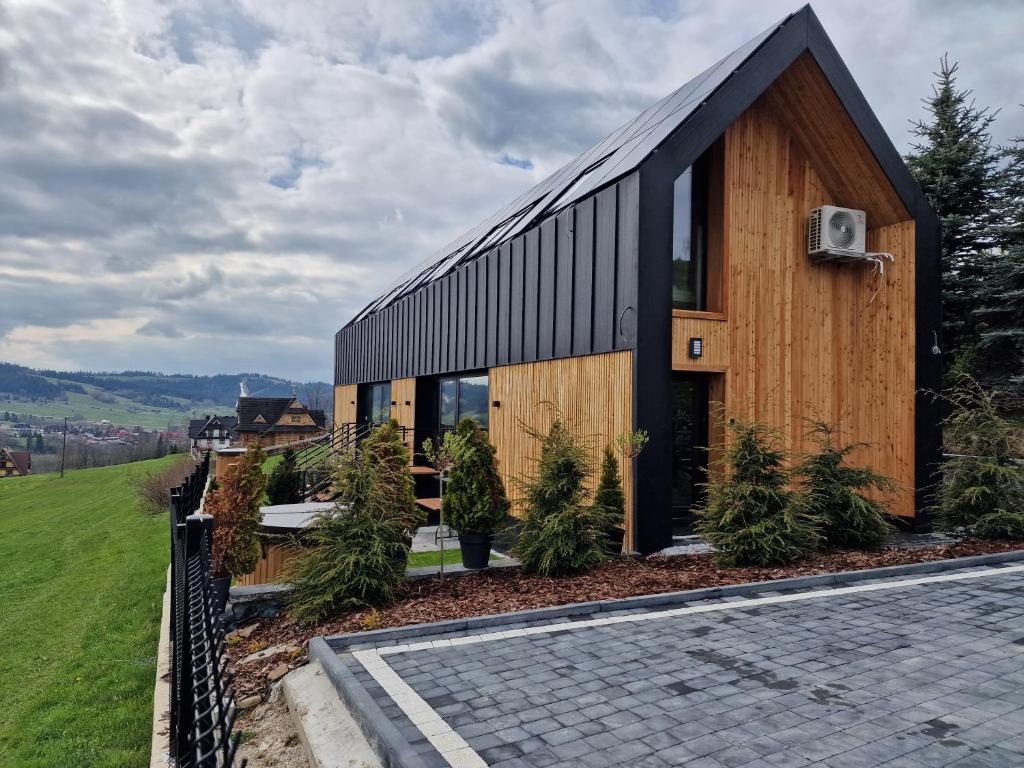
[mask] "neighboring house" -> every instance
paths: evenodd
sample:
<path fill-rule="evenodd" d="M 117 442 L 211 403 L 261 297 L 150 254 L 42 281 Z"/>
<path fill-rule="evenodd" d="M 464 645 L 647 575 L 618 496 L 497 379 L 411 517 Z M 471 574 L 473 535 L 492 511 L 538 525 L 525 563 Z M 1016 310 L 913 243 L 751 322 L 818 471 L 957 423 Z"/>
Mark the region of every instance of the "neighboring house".
<path fill-rule="evenodd" d="M 190 442 L 192 454 L 197 457 L 206 452 L 219 450 L 227 448 L 237 436 L 235 430 L 237 423 L 237 417 L 227 416 L 208 415 L 198 419 L 189 420 L 188 437 Z"/>
<path fill-rule="evenodd" d="M 241 396 L 236 404 L 237 422 L 235 428 L 239 445 L 255 443 L 267 447 L 295 442 L 313 437 L 326 431 L 326 418 L 323 410 L 310 410 L 295 397 L 273 398 Z"/>
<path fill-rule="evenodd" d="M 647 430 L 649 446 L 623 473 L 627 498 L 626 547 L 654 552 L 688 529 L 709 458 L 702 446 L 722 444 L 716 402 L 724 404 L 725 417 L 755 420 L 778 429 L 789 448 L 808 449 L 807 419 L 834 421 L 848 440 L 866 443 L 851 458 L 892 476 L 899 484 L 891 509 L 906 520 L 920 519 L 927 507 L 926 487 L 940 457 L 937 407 L 923 391 L 939 387 L 941 318 L 938 220 L 809 5 L 743 45 L 438 253 L 420 271 L 385 292 L 335 335 L 335 418 L 338 423 L 396 418 L 416 432 L 416 443 L 470 413 L 487 425 L 506 484 L 529 473 L 538 450 L 520 426 L 548 427 L 554 408 L 598 449 L 627 429 Z M 852 242 L 811 256 L 811 212 L 829 204 L 857 210 L 838 217 L 833 235 Z M 860 251 L 892 254 L 880 275 L 880 258 Z"/>
<path fill-rule="evenodd" d="M 5 448 L 0 448 L 0 478 L 15 476 L 22 476 L 31 474 L 31 454 L 27 451 L 17 451 Z"/>

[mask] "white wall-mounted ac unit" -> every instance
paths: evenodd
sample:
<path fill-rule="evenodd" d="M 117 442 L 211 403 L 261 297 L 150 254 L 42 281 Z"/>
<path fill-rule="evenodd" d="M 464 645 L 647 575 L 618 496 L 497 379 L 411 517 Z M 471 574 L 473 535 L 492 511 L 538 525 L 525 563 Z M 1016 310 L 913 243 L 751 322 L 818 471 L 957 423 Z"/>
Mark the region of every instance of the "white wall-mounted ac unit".
<path fill-rule="evenodd" d="M 869 258 L 866 252 L 866 216 L 864 211 L 827 205 L 811 210 L 808 233 L 808 255 L 821 261 L 863 261 Z"/>

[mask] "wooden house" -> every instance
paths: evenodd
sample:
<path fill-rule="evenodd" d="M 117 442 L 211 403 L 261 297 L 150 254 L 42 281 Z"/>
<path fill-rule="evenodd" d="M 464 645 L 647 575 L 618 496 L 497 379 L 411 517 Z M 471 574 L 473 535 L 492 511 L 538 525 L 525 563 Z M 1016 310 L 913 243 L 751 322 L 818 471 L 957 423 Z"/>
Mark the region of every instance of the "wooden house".
<path fill-rule="evenodd" d="M 27 451 L 17 451 L 7 448 L 0 448 L 0 478 L 19 476 L 23 476 L 31 474 L 31 454 Z"/>
<path fill-rule="evenodd" d="M 325 432 L 326 420 L 323 410 L 309 409 L 295 397 L 275 398 L 242 396 L 237 400 L 236 411 L 237 420 L 233 428 L 238 442 L 243 446 L 255 443 L 264 448 L 307 440 Z"/>
<path fill-rule="evenodd" d="M 473 414 L 487 427 L 506 480 L 526 472 L 537 453 L 520 428 L 520 421 L 542 428 L 551 422 L 551 403 L 599 448 L 627 429 L 647 430 L 649 446 L 623 473 L 627 496 L 626 547 L 648 553 L 670 544 L 674 530 L 685 532 L 708 458 L 703 447 L 717 443 L 713 403 L 722 403 L 726 415 L 776 426 L 794 451 L 809 447 L 807 419 L 836 423 L 848 440 L 866 443 L 852 458 L 889 475 L 901 484 L 891 509 L 907 521 L 922 522 L 930 476 L 939 457 L 940 434 L 935 404 L 921 390 L 938 387 L 940 318 L 939 222 L 809 6 L 791 15 L 716 63 L 445 248 L 365 308 L 335 336 L 335 424 L 395 418 L 421 439 Z M 835 260 L 810 253 L 811 217 L 824 206 L 840 206 L 856 217 L 868 256 Z"/>

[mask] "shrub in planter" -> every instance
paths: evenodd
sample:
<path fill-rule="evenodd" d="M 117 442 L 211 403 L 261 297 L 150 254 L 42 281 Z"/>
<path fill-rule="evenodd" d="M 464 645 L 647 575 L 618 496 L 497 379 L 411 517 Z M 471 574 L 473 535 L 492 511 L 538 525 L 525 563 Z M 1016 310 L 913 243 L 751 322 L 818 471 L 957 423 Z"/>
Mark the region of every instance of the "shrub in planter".
<path fill-rule="evenodd" d="M 262 503 L 266 486 L 266 477 L 261 469 L 267 455 L 258 445 L 250 445 L 239 461 L 227 468 L 214 487 L 209 491 L 204 504 L 204 512 L 214 517 L 214 527 L 212 545 L 212 570 L 220 599 L 226 600 L 230 577 L 243 575 L 252 572 L 259 562 L 260 550 L 257 532 L 261 521 L 260 507 Z"/>
<path fill-rule="evenodd" d="M 949 414 L 942 422 L 947 451 L 954 455 L 944 461 L 940 469 L 935 508 L 939 527 L 949 531 L 972 528 L 993 512 L 1014 513 L 1024 510 L 1024 468 L 1020 463 L 1024 455 L 1024 435 L 1000 412 L 998 391 L 986 389 L 967 374 L 955 374 L 952 386 L 941 396 L 951 408 Z"/>
<path fill-rule="evenodd" d="M 605 542 L 606 552 L 611 555 L 620 553 L 622 548 L 625 518 L 625 499 L 617 460 L 611 446 L 605 446 L 603 453 L 600 479 L 594 498 L 594 506 L 602 509 L 617 521 L 609 530 L 609 534 Z"/>
<path fill-rule="evenodd" d="M 707 485 L 707 498 L 703 506 L 696 510 L 697 520 L 695 530 L 717 548 L 716 559 L 723 566 L 760 566 L 786 564 L 818 546 L 820 538 L 816 521 L 793 502 L 793 493 L 787 489 L 791 477 L 783 464 L 785 457 L 775 432 L 762 425 L 733 420 L 727 425 L 734 436 L 721 459 L 722 469 Z"/>
<path fill-rule="evenodd" d="M 807 515 L 818 520 L 824 544 L 831 547 L 878 549 L 895 529 L 889 521 L 890 514 L 884 502 L 866 497 L 862 491 L 873 489 L 882 492 L 896 491 L 896 482 L 868 468 L 852 467 L 845 464 L 846 458 L 862 444 L 846 444 L 837 447 L 834 442 L 835 427 L 822 422 L 812 422 L 811 432 L 818 444 L 818 452 L 804 456 L 794 473 L 802 483 L 802 493 L 794 500 Z"/>
<path fill-rule="evenodd" d="M 408 467 L 408 449 L 400 439 L 397 422 L 376 428 L 356 451 L 339 455 L 336 468 L 336 485 L 339 495 L 336 506 L 318 514 L 303 536 L 307 549 L 287 565 L 283 578 L 291 584 L 290 602 L 291 612 L 298 620 L 308 622 L 322 621 L 342 611 L 392 600 L 396 590 L 404 581 L 406 563 L 412 535 L 423 517 L 416 507 L 411 473 Z"/>
<path fill-rule="evenodd" d="M 297 468 L 296 463 L 297 459 L 294 450 L 286 449 L 283 454 L 282 459 L 272 470 L 267 484 L 267 495 L 271 505 L 295 504 L 303 502 L 302 473 Z"/>
<path fill-rule="evenodd" d="M 526 433 L 540 442 L 541 450 L 535 474 L 522 481 L 526 510 L 518 541 L 512 552 L 522 562 L 525 569 L 545 575 L 559 575 L 581 572 L 605 559 L 604 546 L 610 528 L 618 520 L 604 508 L 586 503 L 586 482 L 592 471 L 592 462 L 589 452 L 559 420 L 555 420 L 547 436 L 529 428 Z"/>
<path fill-rule="evenodd" d="M 458 530 L 463 563 L 468 568 L 483 568 L 487 566 L 494 533 L 505 521 L 510 506 L 503 483 L 497 469 L 494 447 L 488 442 L 487 435 L 475 420 L 467 418 L 460 421 L 456 433 L 458 442 L 455 451 L 455 460 L 450 472 L 445 494 L 442 502 L 447 523 Z"/>

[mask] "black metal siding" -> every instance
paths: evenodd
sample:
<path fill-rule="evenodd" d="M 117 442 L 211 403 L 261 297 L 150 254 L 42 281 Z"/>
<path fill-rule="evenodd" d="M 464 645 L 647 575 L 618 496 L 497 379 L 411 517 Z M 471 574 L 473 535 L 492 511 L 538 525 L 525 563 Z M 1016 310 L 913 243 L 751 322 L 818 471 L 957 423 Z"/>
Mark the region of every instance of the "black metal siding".
<path fill-rule="evenodd" d="M 468 264 L 337 333 L 335 382 L 345 384 L 436 374 L 634 348 L 637 336 L 628 318 L 636 315 L 639 184 L 635 173 L 562 212 Z"/>

